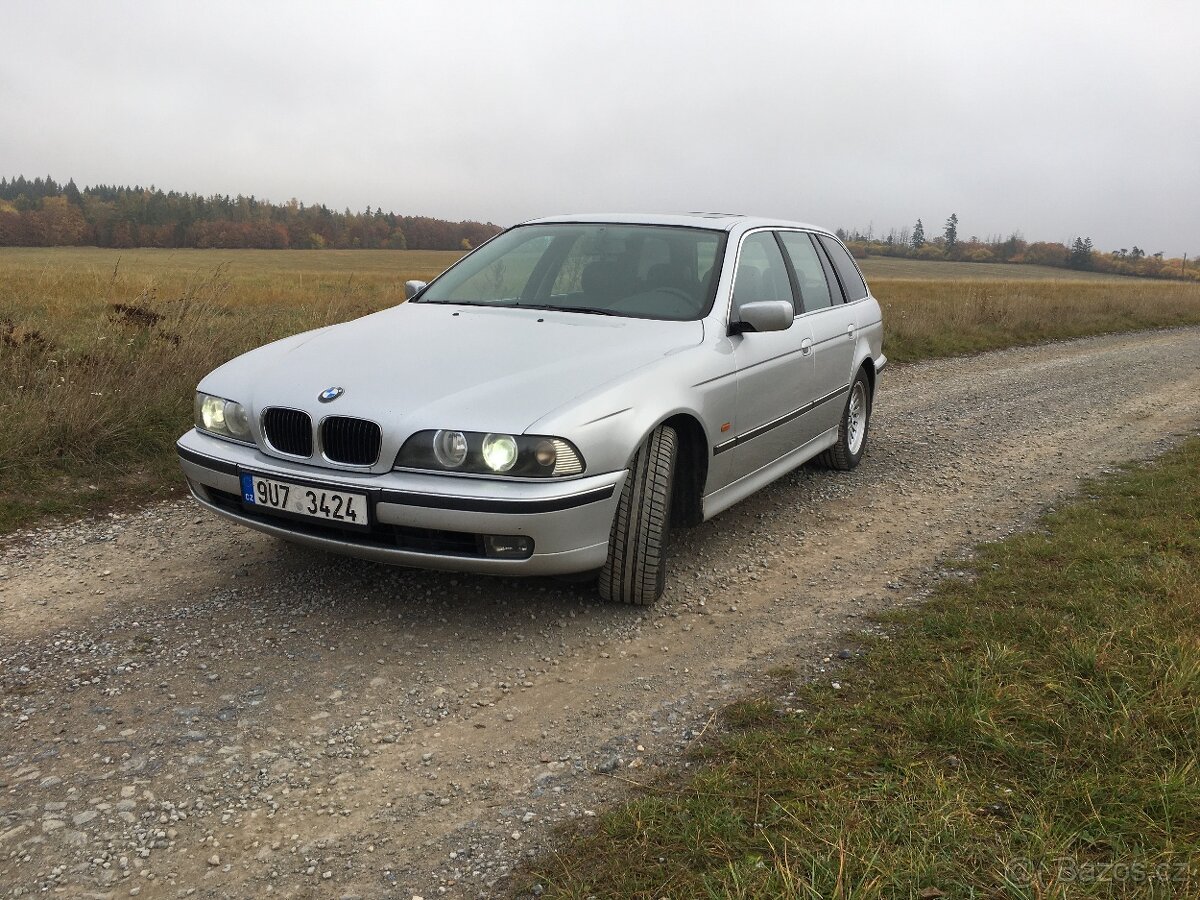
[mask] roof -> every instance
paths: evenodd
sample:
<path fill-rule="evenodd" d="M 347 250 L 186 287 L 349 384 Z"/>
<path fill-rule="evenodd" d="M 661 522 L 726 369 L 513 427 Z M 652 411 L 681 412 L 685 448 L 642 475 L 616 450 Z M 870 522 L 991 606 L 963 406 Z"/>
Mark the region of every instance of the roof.
<path fill-rule="evenodd" d="M 692 227 L 730 231 L 739 226 L 746 228 L 759 227 L 793 227 L 831 233 L 824 227 L 799 222 L 726 213 L 694 212 L 677 214 L 639 213 L 584 213 L 544 217 L 530 220 L 521 224 L 584 223 L 634 224 Z"/>

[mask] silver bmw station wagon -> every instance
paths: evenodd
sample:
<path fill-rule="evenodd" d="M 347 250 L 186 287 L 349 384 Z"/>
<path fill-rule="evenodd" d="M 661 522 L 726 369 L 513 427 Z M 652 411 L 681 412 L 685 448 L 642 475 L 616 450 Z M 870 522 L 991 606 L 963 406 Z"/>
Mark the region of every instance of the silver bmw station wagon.
<path fill-rule="evenodd" d="M 177 442 L 190 490 L 203 506 L 238 523 L 315 548 L 406 566 L 509 575 L 596 573 L 604 599 L 649 605 L 664 592 L 670 528 L 701 523 L 815 456 L 834 469 L 854 469 L 864 454 L 877 379 L 883 367 L 881 310 L 845 247 L 827 230 L 802 224 L 721 214 L 577 215 L 534 220 L 509 229 L 470 253 L 430 283 L 408 282 L 404 304 L 363 318 L 280 340 L 236 358 L 202 379 L 195 398 L 195 426 Z"/>

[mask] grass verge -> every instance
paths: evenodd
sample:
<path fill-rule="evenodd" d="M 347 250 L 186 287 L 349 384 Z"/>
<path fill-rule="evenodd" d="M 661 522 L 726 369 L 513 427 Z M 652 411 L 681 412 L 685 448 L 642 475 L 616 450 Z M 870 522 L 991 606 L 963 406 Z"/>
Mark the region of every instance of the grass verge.
<path fill-rule="evenodd" d="M 866 655 L 850 664 L 838 691 L 824 683 L 776 685 L 725 710 L 725 728 L 694 752 L 694 770 L 652 785 L 521 875 L 524 889 L 539 883 L 544 897 L 797 897 L 812 898 L 939 897 L 1198 896 L 1200 886 L 1200 440 L 1193 440 L 1157 462 L 1087 486 L 1080 500 L 1044 518 L 1040 530 L 981 547 L 971 579 L 944 584 L 922 607 L 890 616 L 894 637 L 868 642 Z"/>
<path fill-rule="evenodd" d="M 1200 284 L 1120 279 L 1020 281 L 930 280 L 874 278 L 869 282 L 884 311 L 884 352 L 895 362 L 910 362 L 1100 334 L 1200 323 Z"/>
<path fill-rule="evenodd" d="M 180 493 L 183 486 L 171 444 L 191 424 L 193 387 L 206 372 L 243 351 L 281 336 L 359 316 L 402 301 L 404 280 L 431 277 L 455 261 L 458 253 L 414 251 L 314 251 L 102 250 L 94 248 L 0 248 L 0 446 L 0 534 L 49 515 L 73 516 Z M 872 278 L 872 287 L 884 307 L 886 354 L 901 362 L 1112 331 L 1200 323 L 1200 285 L 1129 279 L 984 281 L 946 278 L 944 273 L 971 271 L 953 263 L 910 264 L 904 273 L 938 272 L 937 278 Z"/>

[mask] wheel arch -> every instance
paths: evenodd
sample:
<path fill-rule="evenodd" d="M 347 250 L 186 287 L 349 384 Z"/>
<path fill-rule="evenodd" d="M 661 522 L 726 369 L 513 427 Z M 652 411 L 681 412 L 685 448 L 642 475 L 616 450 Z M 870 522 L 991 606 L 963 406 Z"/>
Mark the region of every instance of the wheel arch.
<path fill-rule="evenodd" d="M 873 358 L 868 354 L 863 358 L 855 371 L 861 370 L 865 370 L 868 380 L 868 384 L 871 394 L 872 399 L 875 393 L 877 378 L 877 372 Z"/>
<path fill-rule="evenodd" d="M 672 487 L 671 518 L 673 525 L 681 527 L 692 527 L 701 523 L 704 519 L 702 499 L 708 475 L 709 462 L 711 455 L 707 434 L 699 419 L 688 413 L 676 413 L 659 424 L 674 428 L 677 436 L 675 468 Z"/>
<path fill-rule="evenodd" d="M 711 454 L 708 435 L 700 419 L 691 412 L 675 411 L 648 429 L 635 446 L 635 450 L 644 445 L 655 430 L 663 426 L 670 426 L 676 433 L 676 456 L 673 477 L 671 508 L 672 527 L 693 527 L 704 521 L 702 498 L 707 481 Z"/>

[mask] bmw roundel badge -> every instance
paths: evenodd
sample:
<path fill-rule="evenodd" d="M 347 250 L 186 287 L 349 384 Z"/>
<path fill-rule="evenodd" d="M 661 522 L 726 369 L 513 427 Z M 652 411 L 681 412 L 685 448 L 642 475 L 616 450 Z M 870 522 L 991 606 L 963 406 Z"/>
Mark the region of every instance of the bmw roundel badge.
<path fill-rule="evenodd" d="M 328 403 L 334 401 L 344 394 L 345 390 L 341 387 L 330 387 L 320 393 L 318 398 L 321 403 Z"/>

